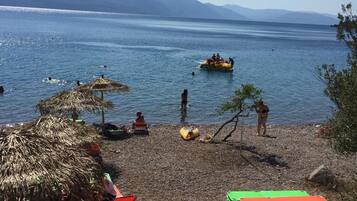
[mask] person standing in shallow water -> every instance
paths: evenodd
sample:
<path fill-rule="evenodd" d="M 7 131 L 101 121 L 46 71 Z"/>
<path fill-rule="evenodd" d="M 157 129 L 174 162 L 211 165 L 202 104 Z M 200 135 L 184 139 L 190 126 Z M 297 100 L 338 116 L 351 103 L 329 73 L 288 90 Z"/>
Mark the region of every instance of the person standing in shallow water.
<path fill-rule="evenodd" d="M 187 108 L 188 98 L 188 90 L 186 89 L 184 89 L 183 93 L 181 95 L 181 109 L 185 109 Z"/>
<path fill-rule="evenodd" d="M 261 127 L 263 126 L 263 134 L 262 136 L 266 136 L 266 126 L 269 110 L 268 106 L 264 104 L 264 103 L 261 99 L 257 104 L 256 106 L 255 104 L 255 109 L 258 115 L 258 117 L 257 122 L 258 120 L 257 129 L 257 135 L 260 136 L 261 136 Z"/>

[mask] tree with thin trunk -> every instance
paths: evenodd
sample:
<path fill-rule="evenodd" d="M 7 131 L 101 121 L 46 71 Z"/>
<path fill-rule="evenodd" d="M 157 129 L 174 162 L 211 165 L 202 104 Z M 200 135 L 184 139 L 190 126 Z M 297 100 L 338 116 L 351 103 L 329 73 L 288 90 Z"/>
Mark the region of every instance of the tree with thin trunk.
<path fill-rule="evenodd" d="M 326 86 L 325 93 L 336 106 L 334 109 L 333 114 L 328 123 L 327 128 L 326 137 L 328 137 L 336 150 L 344 154 L 352 154 L 357 153 L 357 75 L 357 15 L 352 14 L 352 4 L 342 5 L 342 13 L 338 15 L 340 21 L 337 27 L 337 39 L 345 42 L 350 52 L 347 59 L 347 67 L 336 67 L 333 65 L 323 65 L 318 68 L 320 77 Z"/>
<path fill-rule="evenodd" d="M 232 135 L 236 130 L 241 117 L 242 118 L 249 117 L 249 111 L 253 110 L 254 108 L 255 103 L 259 101 L 261 98 L 262 90 L 258 88 L 251 84 L 246 84 L 241 86 L 241 88 L 237 89 L 234 94 L 229 101 L 223 104 L 219 109 L 219 113 L 222 114 L 229 112 L 233 113 L 234 115 L 231 119 L 222 124 L 221 126 L 212 137 L 212 139 L 211 140 L 219 134 L 224 127 L 232 123 L 234 124 L 234 125 L 233 129 L 229 132 L 229 134 L 222 140 L 225 141 L 232 136 Z"/>

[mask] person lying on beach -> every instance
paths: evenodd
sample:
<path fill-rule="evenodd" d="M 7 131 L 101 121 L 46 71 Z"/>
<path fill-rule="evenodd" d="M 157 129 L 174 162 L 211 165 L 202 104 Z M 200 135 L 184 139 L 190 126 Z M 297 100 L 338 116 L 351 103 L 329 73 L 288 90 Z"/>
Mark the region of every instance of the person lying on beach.
<path fill-rule="evenodd" d="M 257 135 L 260 136 L 261 136 L 261 127 L 263 126 L 263 134 L 262 136 L 266 136 L 266 126 L 269 110 L 268 106 L 264 104 L 265 103 L 261 100 L 260 100 L 257 105 L 254 106 L 256 111 L 258 115 L 258 120 L 257 118 L 258 123 L 257 128 Z"/>

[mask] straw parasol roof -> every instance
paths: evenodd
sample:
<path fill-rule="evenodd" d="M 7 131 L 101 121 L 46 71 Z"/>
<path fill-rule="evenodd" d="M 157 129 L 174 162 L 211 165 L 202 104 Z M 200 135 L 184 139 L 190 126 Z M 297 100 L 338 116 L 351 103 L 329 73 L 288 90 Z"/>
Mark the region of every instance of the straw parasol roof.
<path fill-rule="evenodd" d="M 68 146 L 74 146 L 83 145 L 87 143 L 93 142 L 98 140 L 97 132 L 95 128 L 90 126 L 80 125 L 68 120 L 50 115 L 42 116 L 35 120 L 31 122 L 24 125 L 24 128 L 29 130 L 30 129 L 34 130 L 37 134 L 50 139 L 64 144 Z"/>
<path fill-rule="evenodd" d="M 108 92 L 125 92 L 129 91 L 129 87 L 125 85 L 109 79 L 105 78 L 103 77 L 104 76 L 100 77 L 87 84 L 83 85 L 78 88 L 80 90 L 89 91 Z"/>
<path fill-rule="evenodd" d="M 40 135 L 33 129 L 27 126 L 16 126 L 13 128 L 0 128 L 0 135 L 0 200 L 16 201 L 29 200 L 43 201 L 48 200 L 61 200 L 64 194 L 68 197 L 77 200 L 92 200 L 86 197 L 90 195 L 93 189 L 99 189 L 98 184 L 91 184 L 90 178 L 95 178 L 98 182 L 102 174 L 96 162 L 87 156 L 85 153 L 76 151 L 74 147 L 69 147 L 59 142 Z"/>
<path fill-rule="evenodd" d="M 103 100 L 87 91 L 72 90 L 70 91 L 63 91 L 48 99 L 47 100 L 43 100 L 38 103 L 37 107 L 42 114 L 72 114 L 74 111 L 77 112 L 87 111 L 92 112 L 98 112 L 96 111 L 111 109 L 113 106 L 111 102 Z"/>
<path fill-rule="evenodd" d="M 78 90 L 83 91 L 89 91 L 100 92 L 101 94 L 101 99 L 104 100 L 103 93 L 106 92 L 125 92 L 129 91 L 129 87 L 125 85 L 109 79 L 103 77 L 105 76 L 103 74 L 102 76 L 96 79 L 89 83 L 78 87 Z M 102 109 L 102 124 L 103 126 L 105 121 L 104 118 L 104 112 Z M 103 129 L 104 131 L 104 126 Z"/>

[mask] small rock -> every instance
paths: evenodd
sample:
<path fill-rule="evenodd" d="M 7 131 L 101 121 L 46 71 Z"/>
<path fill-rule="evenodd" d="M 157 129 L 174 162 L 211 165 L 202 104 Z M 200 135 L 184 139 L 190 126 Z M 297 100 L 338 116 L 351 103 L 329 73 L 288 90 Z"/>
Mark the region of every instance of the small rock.
<path fill-rule="evenodd" d="M 337 181 L 335 176 L 334 173 L 323 165 L 321 165 L 311 173 L 307 179 L 308 181 L 319 184 L 319 185 L 334 189 L 335 189 L 337 185 Z"/>

